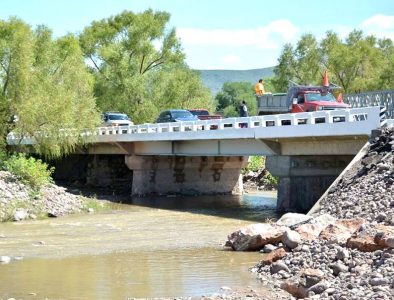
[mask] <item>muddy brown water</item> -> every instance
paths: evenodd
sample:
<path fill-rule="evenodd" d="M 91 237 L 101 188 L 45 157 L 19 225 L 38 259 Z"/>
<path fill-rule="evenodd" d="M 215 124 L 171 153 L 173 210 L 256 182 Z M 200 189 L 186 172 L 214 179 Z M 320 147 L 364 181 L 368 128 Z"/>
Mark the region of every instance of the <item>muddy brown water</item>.
<path fill-rule="evenodd" d="M 187 198 L 171 197 L 130 200 L 128 204 L 114 204 L 112 211 L 87 215 L 76 215 L 53 219 L 0 224 L 0 255 L 6 255 L 12 258 L 9 264 L 0 265 L 0 298 L 33 299 L 113 299 L 200 296 L 219 292 L 222 286 L 248 286 L 255 287 L 261 285 L 248 270 L 252 266 L 260 259 L 261 254 L 253 252 L 241 253 L 223 250 L 222 246 L 228 234 L 246 225 L 277 217 L 275 213 L 276 196 L 273 192 L 240 196 L 218 196 Z"/>

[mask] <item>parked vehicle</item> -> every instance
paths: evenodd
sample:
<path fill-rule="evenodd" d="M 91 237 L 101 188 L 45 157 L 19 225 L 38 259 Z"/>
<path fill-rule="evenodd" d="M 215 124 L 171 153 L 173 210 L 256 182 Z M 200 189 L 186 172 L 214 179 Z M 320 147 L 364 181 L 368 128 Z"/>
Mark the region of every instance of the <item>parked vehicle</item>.
<path fill-rule="evenodd" d="M 131 120 L 126 114 L 118 112 L 105 112 L 103 115 L 103 125 L 106 126 L 127 126 L 134 125 L 134 124 Z"/>
<path fill-rule="evenodd" d="M 208 110 L 204 109 L 190 109 L 189 111 L 194 115 L 198 117 L 199 120 L 208 120 L 217 119 L 221 119 L 223 118 L 221 115 L 217 114 L 213 115 L 209 114 Z"/>
<path fill-rule="evenodd" d="M 156 123 L 179 122 L 182 121 L 194 121 L 198 120 L 197 116 L 195 116 L 190 112 L 188 110 L 178 109 L 172 109 L 168 110 L 162 111 L 156 121 Z"/>
<path fill-rule="evenodd" d="M 347 109 L 351 106 L 343 102 L 339 102 L 334 96 L 331 88 L 322 86 L 301 86 L 294 86 L 289 89 L 287 94 L 282 93 L 274 94 L 267 94 L 259 96 L 255 96 L 257 100 L 258 114 L 261 115 L 277 114 L 290 112 L 292 113 L 318 111 L 324 110 Z"/>
<path fill-rule="evenodd" d="M 351 107 L 350 105 L 342 102 L 342 96 L 337 100 L 332 93 L 333 89 L 338 89 L 339 87 L 333 84 L 329 84 L 328 75 L 327 71 L 324 71 L 322 86 L 303 86 L 290 82 L 294 85 L 288 89 L 287 94 L 283 93 L 273 94 L 256 95 L 258 112 L 259 115 L 267 115 L 271 114 L 307 112 L 327 110 L 346 109 Z"/>

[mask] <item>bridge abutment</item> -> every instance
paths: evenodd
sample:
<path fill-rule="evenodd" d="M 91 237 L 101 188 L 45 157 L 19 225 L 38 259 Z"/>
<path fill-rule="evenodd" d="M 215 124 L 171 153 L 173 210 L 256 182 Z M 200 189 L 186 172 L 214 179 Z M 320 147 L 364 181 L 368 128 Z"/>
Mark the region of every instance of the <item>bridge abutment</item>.
<path fill-rule="evenodd" d="M 130 183 L 132 179 L 132 171 L 128 169 L 124 162 L 124 155 L 102 155 L 72 154 L 51 163 L 55 166 L 54 180 L 63 181 L 71 183 L 76 183 L 93 187 L 98 187 L 110 190 L 115 190 L 123 193 L 130 190 Z"/>
<path fill-rule="evenodd" d="M 169 193 L 192 194 L 238 193 L 242 193 L 242 178 L 240 174 L 241 168 L 246 165 L 248 157 L 240 156 L 157 156 L 148 156 L 126 155 L 126 164 L 133 172 L 132 191 L 132 195 L 142 195 L 152 193 L 165 194 Z"/>
<path fill-rule="evenodd" d="M 315 203 L 353 158 L 351 155 L 339 156 L 331 155 L 319 156 L 316 155 L 312 156 L 271 156 L 266 158 L 266 167 L 273 175 L 279 177 L 277 208 L 278 211 L 288 211 L 307 212 Z"/>

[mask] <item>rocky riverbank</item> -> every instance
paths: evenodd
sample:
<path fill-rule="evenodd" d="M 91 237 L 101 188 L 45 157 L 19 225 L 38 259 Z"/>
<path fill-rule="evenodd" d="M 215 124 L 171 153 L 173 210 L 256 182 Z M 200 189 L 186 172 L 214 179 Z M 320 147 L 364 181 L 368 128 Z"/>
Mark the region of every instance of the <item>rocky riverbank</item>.
<path fill-rule="evenodd" d="M 286 214 L 274 224 L 257 224 L 249 226 L 231 234 L 226 244 L 233 249 L 242 251 L 261 250 L 263 258 L 253 269 L 261 280 L 289 293 L 288 298 L 317 299 L 394 299 L 394 133 L 394 129 L 385 129 L 380 136 L 373 141 L 362 158 L 351 166 L 345 174 L 322 200 L 312 216 L 293 214 Z"/>
<path fill-rule="evenodd" d="M 263 169 L 256 171 L 249 171 L 245 174 L 243 176 L 243 188 L 245 192 L 250 193 L 248 192 L 267 191 L 273 191 L 277 189 L 277 183 L 275 178 L 269 173 L 267 169 L 263 168 Z"/>
<path fill-rule="evenodd" d="M 49 184 L 42 188 L 40 192 L 36 192 L 20 181 L 17 177 L 6 171 L 0 171 L 0 221 L 20 221 L 26 219 L 33 219 L 47 217 L 56 217 L 72 213 L 91 212 L 96 208 L 105 205 L 94 200 L 93 198 L 87 198 L 69 193 L 65 188 L 53 184 Z"/>

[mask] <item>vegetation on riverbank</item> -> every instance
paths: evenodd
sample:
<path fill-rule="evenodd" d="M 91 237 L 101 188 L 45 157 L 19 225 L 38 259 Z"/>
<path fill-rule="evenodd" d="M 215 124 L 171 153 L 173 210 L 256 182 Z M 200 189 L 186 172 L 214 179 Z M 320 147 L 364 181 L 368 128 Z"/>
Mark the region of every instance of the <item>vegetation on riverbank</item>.
<path fill-rule="evenodd" d="M 25 219 L 39 219 L 59 216 L 72 213 L 91 212 L 106 210 L 110 207 L 108 203 L 92 198 L 88 198 L 68 193 L 66 189 L 58 186 L 54 185 L 51 176 L 53 169 L 48 167 L 48 165 L 40 160 L 20 154 L 8 156 L 5 153 L 1 154 L 0 174 L 0 222 L 9 221 L 19 221 Z"/>
<path fill-rule="evenodd" d="M 250 156 L 248 163 L 246 167 L 242 169 L 243 180 L 244 184 L 244 189 L 248 191 L 253 190 L 273 190 L 277 189 L 278 183 L 278 178 L 269 173 L 269 172 L 265 167 L 265 162 L 266 158 L 263 156 Z"/>

